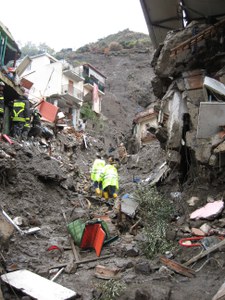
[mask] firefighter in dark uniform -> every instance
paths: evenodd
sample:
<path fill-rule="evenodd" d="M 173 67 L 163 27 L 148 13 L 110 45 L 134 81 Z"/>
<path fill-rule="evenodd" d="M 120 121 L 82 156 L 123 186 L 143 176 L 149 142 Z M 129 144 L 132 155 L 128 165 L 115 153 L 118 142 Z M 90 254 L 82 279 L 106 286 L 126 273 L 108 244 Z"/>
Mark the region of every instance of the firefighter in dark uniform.
<path fill-rule="evenodd" d="M 31 114 L 31 127 L 28 133 L 28 138 L 35 137 L 33 138 L 40 137 L 42 133 L 41 122 L 41 116 L 40 112 L 36 109 L 33 109 L 32 113 Z"/>
<path fill-rule="evenodd" d="M 30 105 L 27 96 L 23 95 L 21 96 L 19 96 L 17 100 L 16 98 L 13 103 L 13 114 L 12 118 L 13 126 L 13 136 L 18 138 L 22 138 L 26 132 L 28 133 L 30 125 Z"/>
<path fill-rule="evenodd" d="M 4 116 L 4 95 L 3 93 L 5 84 L 1 81 L 0 84 L 0 132 L 1 134 L 3 130 Z"/>

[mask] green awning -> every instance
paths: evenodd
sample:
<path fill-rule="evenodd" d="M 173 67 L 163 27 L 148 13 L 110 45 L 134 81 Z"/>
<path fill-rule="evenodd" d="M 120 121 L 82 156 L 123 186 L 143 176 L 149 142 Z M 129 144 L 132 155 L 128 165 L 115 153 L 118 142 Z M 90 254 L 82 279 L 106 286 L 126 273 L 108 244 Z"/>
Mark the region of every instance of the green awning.
<path fill-rule="evenodd" d="M 15 52 L 20 52 L 20 50 L 12 35 L 7 27 L 0 21 L 0 31 L 2 36 L 5 37 L 7 36 L 7 47 L 11 50 Z"/>

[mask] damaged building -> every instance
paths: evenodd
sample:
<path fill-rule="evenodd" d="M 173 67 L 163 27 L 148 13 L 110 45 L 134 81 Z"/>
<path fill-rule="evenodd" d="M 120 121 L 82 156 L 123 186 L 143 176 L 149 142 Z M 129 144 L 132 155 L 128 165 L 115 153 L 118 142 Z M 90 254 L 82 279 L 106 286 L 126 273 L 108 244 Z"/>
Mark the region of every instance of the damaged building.
<path fill-rule="evenodd" d="M 180 182 L 184 183 L 188 179 L 193 180 L 196 175 L 207 177 L 211 181 L 219 177 L 223 180 L 225 160 L 224 136 L 225 92 L 224 68 L 225 50 L 225 3 L 221 1 L 165 1 L 159 1 L 143 0 L 141 3 L 153 44 L 156 49 L 151 63 L 156 75 L 152 82 L 153 91 L 157 99 L 157 126 L 153 129 L 163 133 L 159 137 L 164 137 L 163 147 L 166 151 L 167 163 L 176 167 L 179 173 Z M 167 9 L 160 9 L 164 5 Z"/>
<path fill-rule="evenodd" d="M 38 55 L 24 58 L 20 63 L 22 65 L 24 60 L 29 59 L 27 66 L 21 74 L 21 81 L 26 84 L 30 102 L 34 105 L 41 103 L 38 108 L 43 117 L 50 122 L 56 122 L 58 110 L 62 114 L 58 116 L 58 119 L 63 119 L 59 123 L 77 128 L 78 128 L 81 108 L 85 102 L 90 104 L 90 106 L 95 113 L 99 115 L 101 114 L 101 102 L 104 95 L 106 77 L 95 68 L 89 64 L 81 65 L 74 67 L 65 60 L 59 60 L 47 53 L 43 53 Z M 53 119 L 51 115 L 53 111 L 55 112 Z M 59 108 L 57 111 L 55 107 Z"/>

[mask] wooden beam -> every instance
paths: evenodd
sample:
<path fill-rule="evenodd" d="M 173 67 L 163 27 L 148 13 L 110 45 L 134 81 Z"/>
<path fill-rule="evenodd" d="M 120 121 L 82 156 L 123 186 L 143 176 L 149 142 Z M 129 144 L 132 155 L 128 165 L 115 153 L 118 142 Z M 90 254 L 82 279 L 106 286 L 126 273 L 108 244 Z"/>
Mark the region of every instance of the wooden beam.
<path fill-rule="evenodd" d="M 202 40 L 208 38 L 206 37 L 211 36 L 215 34 L 217 29 L 225 24 L 225 19 L 224 19 L 207 28 L 196 35 L 179 44 L 179 45 L 171 49 L 171 53 L 170 56 L 172 57 L 176 55 L 177 53 L 189 48 Z"/>
<path fill-rule="evenodd" d="M 78 261 L 76 261 L 76 265 L 79 266 L 81 264 L 92 262 L 96 261 L 110 258 L 114 257 L 114 254 L 111 254 L 107 255 L 99 257 L 92 258 Z M 68 263 L 64 263 L 64 264 L 55 265 L 50 267 L 49 269 L 54 269 L 59 268 L 66 267 Z"/>
<path fill-rule="evenodd" d="M 6 77 L 8 76 L 3 75 L 3 74 L 0 70 L 0 80 L 2 81 L 7 85 L 14 89 L 19 95 L 23 95 L 23 92 L 20 87 L 15 85 L 9 78 Z"/>
<path fill-rule="evenodd" d="M 192 278 L 195 276 L 195 271 L 191 269 L 186 267 L 183 265 L 178 263 L 173 260 L 171 260 L 165 257 L 160 257 L 161 262 L 167 266 L 174 271 L 182 275 L 187 277 Z"/>

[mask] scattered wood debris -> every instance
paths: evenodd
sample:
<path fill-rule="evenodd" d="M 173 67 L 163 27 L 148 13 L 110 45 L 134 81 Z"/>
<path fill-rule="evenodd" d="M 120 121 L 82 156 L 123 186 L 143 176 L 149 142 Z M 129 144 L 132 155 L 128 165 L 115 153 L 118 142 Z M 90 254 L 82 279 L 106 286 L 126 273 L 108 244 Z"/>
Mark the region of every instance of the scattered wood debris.
<path fill-rule="evenodd" d="M 109 279 L 116 278 L 118 274 L 120 271 L 120 269 L 118 268 L 114 268 L 108 267 L 101 265 L 97 265 L 95 268 L 95 276 L 102 279 Z"/>
<path fill-rule="evenodd" d="M 195 271 L 183 265 L 176 262 L 165 257 L 160 257 L 161 262 L 167 266 L 174 271 L 184 276 L 191 278 L 195 276 Z"/>

